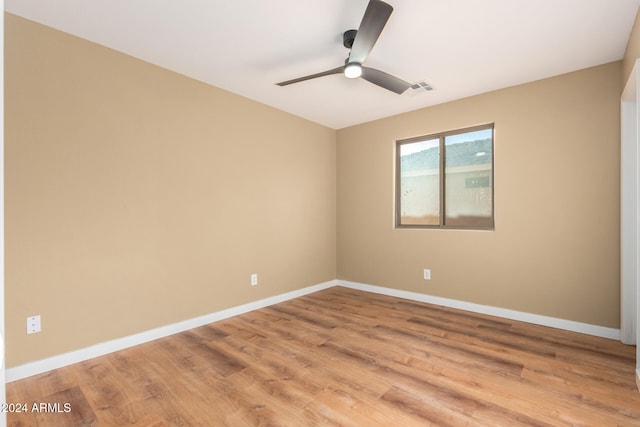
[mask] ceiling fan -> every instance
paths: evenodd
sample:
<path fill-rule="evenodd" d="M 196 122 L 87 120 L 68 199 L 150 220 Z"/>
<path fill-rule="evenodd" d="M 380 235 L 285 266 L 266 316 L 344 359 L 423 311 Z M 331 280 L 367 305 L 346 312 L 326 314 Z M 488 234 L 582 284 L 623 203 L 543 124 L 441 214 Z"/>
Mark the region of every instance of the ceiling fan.
<path fill-rule="evenodd" d="M 379 70 L 362 65 L 369 55 L 393 11 L 392 6 L 380 0 L 370 0 L 361 22 L 358 30 L 348 30 L 343 35 L 343 45 L 350 50 L 349 56 L 345 61 L 345 65 L 322 72 L 278 83 L 280 87 L 320 77 L 342 73 L 348 78 L 356 78 L 360 77 L 378 86 L 396 93 L 401 94 L 409 88 L 411 84 L 394 76 Z"/>

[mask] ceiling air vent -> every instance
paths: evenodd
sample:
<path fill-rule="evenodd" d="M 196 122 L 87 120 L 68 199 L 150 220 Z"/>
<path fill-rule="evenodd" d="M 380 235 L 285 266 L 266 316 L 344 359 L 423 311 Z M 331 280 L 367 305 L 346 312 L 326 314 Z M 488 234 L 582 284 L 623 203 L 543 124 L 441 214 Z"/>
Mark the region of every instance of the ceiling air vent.
<path fill-rule="evenodd" d="M 411 96 L 412 96 L 420 94 L 424 92 L 428 92 L 434 90 L 432 86 L 428 83 L 425 81 L 420 81 L 411 85 L 408 91 L 406 92 Z"/>

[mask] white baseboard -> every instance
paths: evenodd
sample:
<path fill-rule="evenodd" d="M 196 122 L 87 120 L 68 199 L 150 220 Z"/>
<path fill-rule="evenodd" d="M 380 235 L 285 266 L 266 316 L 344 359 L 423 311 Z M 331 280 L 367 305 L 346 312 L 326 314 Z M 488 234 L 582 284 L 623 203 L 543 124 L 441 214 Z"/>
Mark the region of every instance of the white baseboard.
<path fill-rule="evenodd" d="M 164 326 L 147 331 L 101 343 L 92 346 L 6 369 L 6 382 L 11 382 L 100 356 L 147 342 L 238 315 L 262 308 L 338 285 L 337 280 L 327 282 L 282 294 L 209 314 Z"/>
<path fill-rule="evenodd" d="M 535 324 L 582 333 L 595 336 L 618 340 L 620 339 L 620 330 L 573 321 L 495 307 L 483 305 L 462 301 L 406 291 L 371 285 L 361 283 L 338 280 L 338 285 L 349 288 L 422 302 L 484 314 Z"/>
<path fill-rule="evenodd" d="M 10 368 L 6 370 L 6 382 L 11 382 L 83 361 L 191 329 L 272 305 L 335 286 L 339 286 L 416 301 L 423 302 L 520 321 L 619 340 L 621 330 L 572 321 L 462 301 L 360 283 L 338 280 L 333 280 L 327 282 L 212 313 L 128 336 L 101 343 L 88 347 Z M 640 389 L 640 369 L 637 373 L 638 386 Z"/>

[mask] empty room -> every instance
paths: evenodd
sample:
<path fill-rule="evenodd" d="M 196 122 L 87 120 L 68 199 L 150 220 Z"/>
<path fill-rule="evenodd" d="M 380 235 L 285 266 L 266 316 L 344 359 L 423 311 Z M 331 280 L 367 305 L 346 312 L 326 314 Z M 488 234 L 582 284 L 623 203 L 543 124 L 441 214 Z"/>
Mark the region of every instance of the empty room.
<path fill-rule="evenodd" d="M 640 426 L 640 359 L 637 354 L 640 269 L 640 107 L 640 0 L 484 1 L 465 0 L 187 1 L 4 0 L 4 187 L 4 277 L 2 287 L 3 382 L 1 426 L 256 426 L 425 426 Z"/>

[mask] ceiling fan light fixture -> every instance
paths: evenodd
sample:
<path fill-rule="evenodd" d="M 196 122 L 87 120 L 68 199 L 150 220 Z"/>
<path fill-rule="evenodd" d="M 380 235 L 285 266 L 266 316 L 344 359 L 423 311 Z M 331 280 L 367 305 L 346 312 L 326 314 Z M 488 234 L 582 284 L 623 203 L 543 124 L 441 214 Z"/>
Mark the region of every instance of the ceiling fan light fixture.
<path fill-rule="evenodd" d="M 290 84 L 302 82 L 320 77 L 343 73 L 346 78 L 355 79 L 360 77 L 370 83 L 400 95 L 413 85 L 392 75 L 376 69 L 362 66 L 371 52 L 393 11 L 393 7 L 382 0 L 370 0 L 357 30 L 349 30 L 343 33 L 343 44 L 350 52 L 343 66 L 322 72 L 281 82 L 276 84 L 280 86 L 286 86 Z"/>
<path fill-rule="evenodd" d="M 344 71 L 345 78 L 346 77 L 352 79 L 360 77 L 362 74 L 362 69 L 361 64 L 353 62 L 354 63 L 349 63 L 345 66 Z"/>

